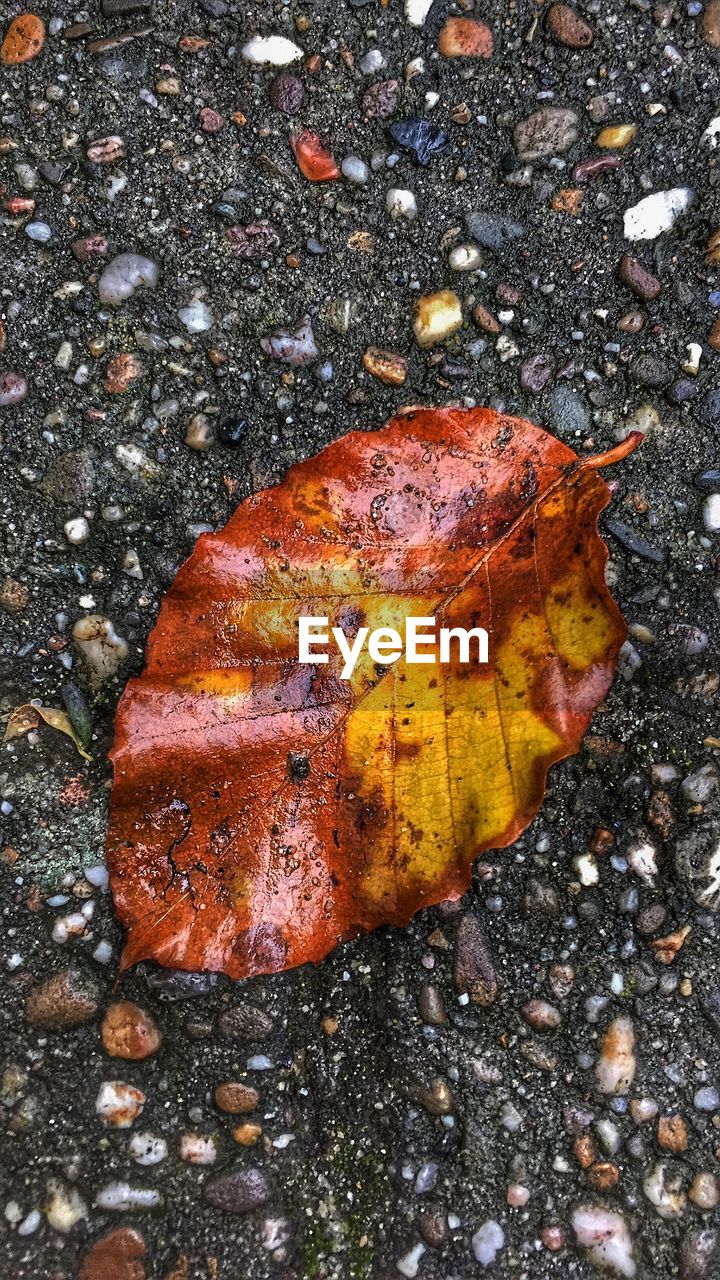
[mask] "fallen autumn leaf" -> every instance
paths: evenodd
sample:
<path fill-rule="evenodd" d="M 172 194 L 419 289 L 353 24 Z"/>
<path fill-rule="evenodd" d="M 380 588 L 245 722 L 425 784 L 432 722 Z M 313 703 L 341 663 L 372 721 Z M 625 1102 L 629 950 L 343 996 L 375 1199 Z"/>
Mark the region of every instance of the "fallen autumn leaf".
<path fill-rule="evenodd" d="M 419 908 L 463 894 L 469 883 L 473 859 L 485 850 L 511 845 L 539 809 L 549 765 L 575 752 L 594 710 L 610 685 L 626 626 L 605 585 L 606 548 L 597 532 L 597 517 L 611 496 L 597 469 L 631 453 L 641 437 L 633 436 L 606 455 L 581 461 L 565 444 L 526 421 L 480 410 L 413 410 L 375 433 L 352 432 L 289 472 L 283 484 L 244 501 L 221 532 L 202 536 L 163 601 L 142 677 L 130 681 L 118 709 L 107 855 L 115 906 L 128 931 L 123 967 L 148 958 L 179 969 L 223 971 L 235 979 L 320 960 L 339 942 L 384 924 L 404 925 Z M 322 667 L 297 663 L 299 615 L 324 615 L 352 637 L 361 626 L 401 628 L 408 615 L 432 615 L 445 626 L 486 627 L 490 640 L 489 664 L 409 665 L 404 658 L 380 668 L 364 650 L 349 680 L 340 679 L 338 654 Z"/>

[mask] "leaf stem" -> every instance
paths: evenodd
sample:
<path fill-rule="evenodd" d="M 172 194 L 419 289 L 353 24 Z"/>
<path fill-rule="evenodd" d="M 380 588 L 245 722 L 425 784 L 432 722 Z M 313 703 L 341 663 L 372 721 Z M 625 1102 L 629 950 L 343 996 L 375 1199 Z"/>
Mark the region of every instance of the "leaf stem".
<path fill-rule="evenodd" d="M 639 431 L 631 431 L 626 439 L 607 451 L 583 460 L 580 468 L 598 470 L 622 460 L 631 454 L 640 444 L 644 438 L 644 434 Z"/>

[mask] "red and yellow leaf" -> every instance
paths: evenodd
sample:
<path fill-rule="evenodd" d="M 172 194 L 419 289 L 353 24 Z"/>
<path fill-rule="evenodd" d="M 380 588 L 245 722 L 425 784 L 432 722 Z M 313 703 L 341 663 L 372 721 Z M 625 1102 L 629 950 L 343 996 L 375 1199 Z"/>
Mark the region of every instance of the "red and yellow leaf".
<path fill-rule="evenodd" d="M 221 532 L 203 535 L 166 596 L 148 646 L 146 672 L 128 684 L 117 714 L 108 860 L 116 909 L 128 932 L 123 965 L 147 958 L 184 970 L 222 970 L 235 979 L 320 960 L 340 941 L 385 924 L 403 925 L 423 906 L 461 895 L 469 885 L 472 862 L 483 851 L 512 843 L 539 809 L 549 765 L 576 751 L 594 710 L 609 687 L 626 627 L 604 584 L 606 549 L 597 532 L 597 518 L 610 494 L 597 469 L 631 452 L 636 436 L 601 458 L 581 461 L 568 447 L 527 421 L 479 410 L 415 410 L 375 433 L 352 432 L 290 472 L 282 485 L 244 501 Z M 435 616 L 438 626 L 484 627 L 490 635 L 489 663 L 375 666 L 365 648 L 349 680 L 341 679 L 339 654 L 322 667 L 298 663 L 298 619 L 300 615 L 325 616 L 351 636 L 362 626 L 403 629 L 407 616 Z"/>

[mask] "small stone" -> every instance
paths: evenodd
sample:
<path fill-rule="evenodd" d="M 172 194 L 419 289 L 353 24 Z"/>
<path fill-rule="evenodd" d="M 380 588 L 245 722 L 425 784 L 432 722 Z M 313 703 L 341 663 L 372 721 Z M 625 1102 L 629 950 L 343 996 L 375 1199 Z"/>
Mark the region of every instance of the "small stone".
<path fill-rule="evenodd" d="M 0 373 L 0 407 L 7 407 L 21 402 L 26 398 L 28 390 L 27 380 L 21 375 L 13 372 Z"/>
<path fill-rule="evenodd" d="M 643 1182 L 643 1190 L 648 1200 L 652 1203 L 660 1217 L 667 1220 L 673 1220 L 681 1217 L 684 1211 L 687 1197 L 682 1188 L 681 1175 L 675 1171 L 670 1171 L 666 1165 L 659 1163 L 652 1169 Z"/>
<path fill-rule="evenodd" d="M 217 439 L 220 444 L 228 448 L 234 449 L 239 447 L 247 434 L 249 424 L 245 418 L 237 417 L 231 417 L 223 421 L 217 429 Z"/>
<path fill-rule="evenodd" d="M 213 423 L 205 414 L 200 413 L 193 416 L 187 426 L 184 441 L 187 446 L 198 451 L 204 451 L 210 448 L 215 441 L 215 429 Z"/>
<path fill-rule="evenodd" d="M 376 119 L 386 119 L 392 116 L 396 109 L 400 93 L 400 86 L 397 80 L 392 79 L 377 82 L 369 87 L 363 95 L 361 104 L 363 113 L 367 120 Z"/>
<path fill-rule="evenodd" d="M 572 1212 L 572 1223 L 578 1245 L 588 1250 L 589 1259 L 599 1270 L 608 1270 L 631 1280 L 636 1274 L 636 1266 L 633 1258 L 631 1237 L 626 1223 L 621 1214 L 609 1210 L 599 1205 L 581 1205 Z"/>
<path fill-rule="evenodd" d="M 661 1116 L 658 1123 L 658 1143 L 664 1149 L 674 1153 L 680 1153 L 687 1150 L 688 1142 L 687 1126 L 682 1116 Z"/>
<path fill-rule="evenodd" d="M 71 249 L 74 256 L 78 261 L 87 262 L 93 259 L 105 256 L 108 250 L 108 240 L 100 234 L 95 234 L 80 238 L 72 242 Z"/>
<path fill-rule="evenodd" d="M 255 1089 L 240 1082 L 223 1082 L 216 1087 L 214 1097 L 218 1109 L 229 1114 L 246 1114 L 255 1109 L 260 1100 L 260 1095 Z"/>
<path fill-rule="evenodd" d="M 24 13 L 12 19 L 0 48 L 0 63 L 7 65 L 18 65 L 30 61 L 39 55 L 43 48 L 45 36 L 45 27 L 43 22 L 36 14 Z"/>
<path fill-rule="evenodd" d="M 386 210 L 394 220 L 401 218 L 411 221 L 417 217 L 417 205 L 414 193 L 408 190 L 395 188 L 390 188 L 386 195 Z"/>
<path fill-rule="evenodd" d="M 299 77 L 287 72 L 281 72 L 273 79 L 270 90 L 270 100 L 275 109 L 287 115 L 295 115 L 301 108 L 306 97 L 304 87 Z"/>
<path fill-rule="evenodd" d="M 711 1263 L 717 1258 L 718 1246 L 718 1232 L 709 1230 L 694 1231 L 683 1241 L 680 1251 L 680 1260 L 682 1280 L 711 1280 L 709 1268 Z"/>
<path fill-rule="evenodd" d="M 463 325 L 463 316 L 460 300 L 452 290 L 442 290 L 420 298 L 416 305 L 416 318 L 414 324 L 414 334 L 419 347 L 424 348 L 438 344 L 456 332 Z"/>
<path fill-rule="evenodd" d="M 162 1162 L 167 1157 L 168 1151 L 167 1143 L 164 1138 L 147 1132 L 133 1134 L 128 1144 L 128 1151 L 132 1159 L 142 1167 L 151 1167 Z"/>
<path fill-rule="evenodd" d="M 258 1007 L 245 1002 L 227 1010 L 219 1018 L 219 1029 L 222 1036 L 229 1039 L 239 1039 L 255 1041 L 267 1038 L 273 1032 L 273 1021 L 271 1017 Z"/>
<path fill-rule="evenodd" d="M 132 296 L 136 289 L 142 286 L 152 289 L 156 287 L 158 276 L 158 265 L 148 258 L 132 253 L 123 253 L 114 258 L 103 271 L 98 283 L 98 291 L 101 302 L 106 306 L 119 307 Z"/>
<path fill-rule="evenodd" d="M 434 154 L 443 149 L 447 141 L 447 135 L 439 126 L 418 118 L 410 118 L 393 123 L 389 127 L 388 132 L 395 143 L 402 148 L 413 153 L 421 166 L 428 167 Z"/>
<path fill-rule="evenodd" d="M 483 247 L 499 252 L 514 242 L 524 238 L 526 231 L 525 227 L 509 218 L 486 210 L 474 210 L 465 215 L 465 223 L 468 233 Z"/>
<path fill-rule="evenodd" d="M 459 993 L 467 993 L 473 1003 L 485 1007 L 494 1003 L 498 994 L 497 976 L 486 938 L 485 931 L 478 916 L 467 913 L 462 916 L 458 926 L 455 942 L 454 961 L 454 979 L 456 988 Z"/>
<path fill-rule="evenodd" d="M 124 140 L 116 135 L 110 135 L 99 139 L 89 145 L 86 152 L 88 160 L 97 164 L 108 164 L 115 163 L 125 157 L 125 147 Z"/>
<path fill-rule="evenodd" d="M 704 526 L 708 532 L 715 533 L 720 531 L 720 492 L 709 494 L 703 505 L 702 513 Z"/>
<path fill-rule="evenodd" d="M 505 1245 L 505 1235 L 499 1224 L 493 1219 L 489 1219 L 472 1235 L 471 1242 L 474 1256 L 477 1262 L 484 1268 L 491 1266 L 499 1253 Z"/>
<path fill-rule="evenodd" d="M 403 385 L 407 379 L 408 369 L 408 360 L 400 354 L 370 346 L 363 354 L 363 364 L 366 370 L 380 381 L 388 385 L 399 386 Z"/>
<path fill-rule="evenodd" d="M 550 357 L 540 352 L 524 361 L 520 368 L 520 384 L 523 389 L 537 394 L 545 387 L 552 377 L 553 369 L 553 363 Z"/>
<path fill-rule="evenodd" d="M 30 1025 L 43 1030 L 63 1030 L 81 1026 L 93 1021 L 98 1009 L 98 992 L 95 984 L 89 980 L 77 969 L 69 968 L 58 973 L 48 979 L 27 998 L 25 1016 Z"/>
<path fill-rule="evenodd" d="M 180 1156 L 182 1160 L 195 1165 L 209 1165 L 215 1163 L 217 1156 L 217 1145 L 213 1137 L 205 1137 L 196 1133 L 182 1133 L 180 1141 Z"/>
<path fill-rule="evenodd" d="M 88 1218 L 88 1212 L 87 1207 L 78 1190 L 74 1187 L 69 1186 L 57 1179 L 51 1179 L 47 1185 L 47 1199 L 44 1206 L 45 1215 L 49 1225 L 55 1231 L 63 1235 L 69 1234 L 77 1223 Z"/>
<path fill-rule="evenodd" d="M 178 317 L 189 333 L 205 332 L 212 327 L 214 320 L 212 313 L 206 303 L 201 298 L 194 298 L 189 304 L 178 311 Z"/>
<path fill-rule="evenodd" d="M 0 583 L 0 609 L 11 615 L 19 615 L 26 609 L 29 599 L 29 590 L 25 584 L 7 575 Z"/>
<path fill-rule="evenodd" d="M 563 4 L 552 4 L 548 12 L 547 17 L 548 27 L 557 40 L 568 47 L 575 49 L 581 49 L 589 47 L 593 41 L 593 32 L 591 27 L 571 6 Z"/>
<path fill-rule="evenodd" d="M 670 230 L 678 219 L 690 206 L 694 199 L 694 192 L 689 188 L 683 187 L 655 193 L 644 198 L 637 204 L 627 209 L 624 215 L 624 237 L 630 241 L 651 240 Z"/>
<path fill-rule="evenodd" d="M 632 123 L 603 128 L 595 140 L 598 147 L 608 150 L 621 150 L 630 144 L 634 139 L 637 133 L 637 126 Z"/>
<path fill-rule="evenodd" d="M 515 126 L 513 137 L 515 149 L 521 162 L 543 159 L 550 156 L 562 154 L 578 141 L 580 135 L 579 120 L 575 112 L 567 108 L 547 106 L 535 112 Z"/>
<path fill-rule="evenodd" d="M 260 344 L 263 351 L 271 357 L 284 363 L 297 367 L 307 366 L 315 361 L 319 355 L 310 321 L 307 317 L 295 334 L 288 334 L 278 331 L 266 339 L 262 339 Z"/>
<path fill-rule="evenodd" d="M 122 394 L 127 391 L 132 383 L 143 375 L 143 367 L 133 354 L 122 353 L 111 360 L 106 371 L 104 382 L 105 390 L 110 394 Z"/>
<path fill-rule="evenodd" d="M 482 265 L 482 256 L 476 245 L 470 244 L 460 244 L 453 247 L 448 258 L 448 263 L 452 270 L 459 272 L 477 271 Z"/>
<path fill-rule="evenodd" d="M 501 333 L 502 327 L 500 323 L 489 309 L 482 304 L 477 303 L 473 311 L 473 317 L 476 323 L 483 331 L 493 335 L 497 335 Z"/>
<path fill-rule="evenodd" d="M 706 42 L 713 48 L 717 49 L 720 48 L 720 0 L 708 0 L 703 17 L 703 30 Z"/>
<path fill-rule="evenodd" d="M 706 1211 L 714 1209 L 720 1204 L 720 1181 L 717 1176 L 708 1171 L 699 1171 L 695 1175 L 688 1194 L 691 1202 L 701 1209 Z"/>
<path fill-rule="evenodd" d="M 353 156 L 348 156 L 341 162 L 341 173 L 350 181 L 360 186 L 366 185 L 370 176 L 370 171 L 367 165 L 359 157 Z"/>
<path fill-rule="evenodd" d="M 240 1145 L 249 1147 L 255 1145 L 262 1134 L 262 1126 L 256 1123 L 245 1122 L 236 1126 L 232 1131 L 233 1140 Z"/>
<path fill-rule="evenodd" d="M 696 1091 L 693 1098 L 693 1104 L 696 1110 L 703 1112 L 711 1113 L 720 1110 L 720 1092 L 715 1086 L 705 1086 Z"/>
<path fill-rule="evenodd" d="M 146 1244 L 142 1236 L 132 1228 L 120 1228 L 108 1234 L 92 1246 L 82 1262 L 78 1275 L 78 1280 L 145 1280 L 146 1272 L 142 1260 L 147 1254 Z"/>
<path fill-rule="evenodd" d="M 115 675 L 119 667 L 128 655 L 129 649 L 126 641 L 117 634 L 111 621 L 101 615 L 91 614 L 78 620 L 74 625 L 72 633 L 74 641 L 88 669 L 93 687 L 98 688 Z"/>
<path fill-rule="evenodd" d="M 137 1005 L 131 1001 L 121 1000 L 110 1005 L 105 1014 L 102 1025 L 101 1034 L 104 1049 L 110 1056 L 130 1060 L 142 1060 L 158 1052 L 162 1042 L 162 1036 L 152 1018 Z"/>
<path fill-rule="evenodd" d="M 610 1023 L 603 1039 L 601 1053 L 595 1068 L 597 1086 L 601 1093 L 615 1095 L 627 1093 L 634 1077 L 636 1066 L 634 1051 L 635 1039 L 633 1024 L 628 1017 L 619 1017 Z"/>
<path fill-rule="evenodd" d="M 301 132 L 291 135 L 289 141 L 299 169 L 303 176 L 308 180 L 314 182 L 322 182 L 337 179 L 340 175 L 340 171 L 332 155 L 323 144 L 318 134 L 304 128 Z"/>
<path fill-rule="evenodd" d="M 206 106 L 201 109 L 199 115 L 200 126 L 203 132 L 212 135 L 217 134 L 223 127 L 225 122 L 223 116 L 211 107 Z"/>
<path fill-rule="evenodd" d="M 427 1024 L 433 1026 L 440 1026 L 447 1023 L 447 1016 L 441 992 L 437 987 L 431 984 L 426 984 L 421 987 L 418 997 L 418 1010 L 423 1021 Z"/>
<path fill-rule="evenodd" d="M 439 34 L 439 50 L 442 55 L 449 58 L 468 57 L 491 58 L 493 51 L 493 37 L 490 28 L 483 22 L 468 18 L 452 17 L 446 20 Z"/>
<path fill-rule="evenodd" d="M 204 1195 L 207 1202 L 211 1207 L 227 1213 L 247 1213 L 264 1206 L 272 1198 L 272 1188 L 268 1175 L 261 1168 L 249 1165 L 231 1172 L 223 1174 L 213 1179 L 205 1186 Z"/>
<path fill-rule="evenodd" d="M 647 302 L 655 299 L 660 295 L 662 288 L 660 281 L 650 274 L 637 259 L 626 254 L 622 257 L 618 271 L 619 279 L 634 293 L 643 301 Z"/>
<path fill-rule="evenodd" d="M 554 1006 L 540 999 L 533 999 L 524 1005 L 521 1011 L 526 1022 L 537 1030 L 553 1030 L 560 1026 L 562 1019 L 560 1011 Z"/>
<path fill-rule="evenodd" d="M 141 1114 L 146 1100 L 145 1095 L 142 1091 L 123 1081 L 105 1081 L 100 1086 L 95 1105 L 95 1110 L 102 1123 L 109 1127 L 120 1129 L 129 1128 Z"/>
<path fill-rule="evenodd" d="M 111 1181 L 98 1192 L 94 1203 L 99 1209 L 115 1212 L 130 1212 L 156 1209 L 162 1202 L 160 1194 L 157 1190 L 149 1188 L 135 1188 L 123 1181 Z"/>
<path fill-rule="evenodd" d="M 247 61 L 260 65 L 286 66 L 304 57 L 303 50 L 287 38 L 275 35 L 265 37 L 254 36 L 241 48 L 241 55 Z"/>

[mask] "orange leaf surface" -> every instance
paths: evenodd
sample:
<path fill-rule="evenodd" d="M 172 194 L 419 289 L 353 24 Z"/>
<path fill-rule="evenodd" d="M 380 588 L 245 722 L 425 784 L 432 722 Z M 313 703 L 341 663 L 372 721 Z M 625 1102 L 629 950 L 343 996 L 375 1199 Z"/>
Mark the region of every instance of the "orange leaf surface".
<path fill-rule="evenodd" d="M 549 765 L 576 751 L 592 714 L 608 689 L 626 628 L 605 584 L 606 547 L 597 534 L 597 517 L 610 495 L 597 469 L 632 451 L 637 435 L 603 457 L 581 461 L 567 446 L 526 421 L 479 410 L 419 410 L 397 418 L 377 433 L 352 432 L 291 471 L 281 485 L 245 500 L 220 533 L 202 535 L 162 603 L 142 677 L 130 681 L 118 708 L 107 855 L 116 910 L 129 932 L 122 965 L 148 958 L 183 970 L 222 970 L 234 979 L 320 960 L 340 941 L 385 924 L 404 925 L 419 908 L 464 893 L 474 857 L 514 841 L 539 809 Z M 326 616 L 350 637 L 362 626 L 403 629 L 407 616 L 434 616 L 438 626 L 484 627 L 489 634 L 489 663 L 460 662 L 456 647 L 449 663 L 375 665 L 365 647 L 350 679 L 340 678 L 342 660 L 332 647 L 326 666 L 298 662 L 298 616 Z"/>

